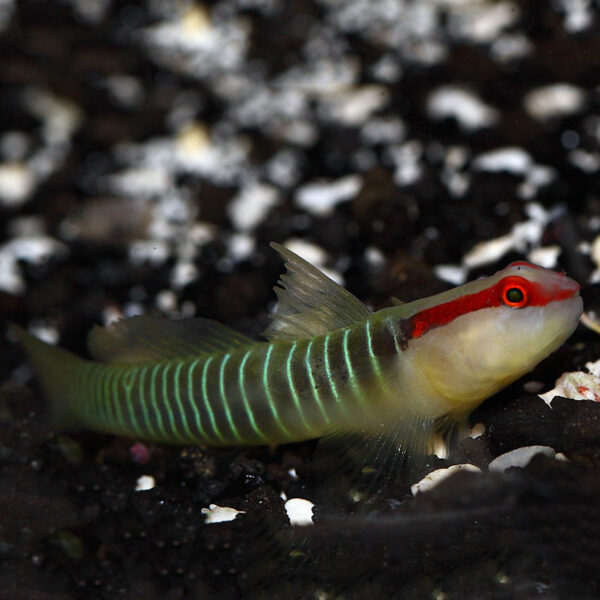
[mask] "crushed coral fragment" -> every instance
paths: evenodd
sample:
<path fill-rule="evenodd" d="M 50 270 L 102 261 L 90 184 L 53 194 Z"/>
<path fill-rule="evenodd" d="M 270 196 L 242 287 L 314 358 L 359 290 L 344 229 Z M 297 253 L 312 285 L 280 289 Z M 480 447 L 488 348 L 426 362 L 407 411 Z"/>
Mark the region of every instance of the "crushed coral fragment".
<path fill-rule="evenodd" d="M 591 372 L 580 371 L 563 373 L 556 381 L 555 386 L 552 390 L 538 395 L 550 406 L 554 397 L 559 396 L 576 400 L 591 400 L 596 402 L 600 402 L 600 370 L 598 367 L 599 361 L 594 363 L 588 362 L 585 367 Z"/>

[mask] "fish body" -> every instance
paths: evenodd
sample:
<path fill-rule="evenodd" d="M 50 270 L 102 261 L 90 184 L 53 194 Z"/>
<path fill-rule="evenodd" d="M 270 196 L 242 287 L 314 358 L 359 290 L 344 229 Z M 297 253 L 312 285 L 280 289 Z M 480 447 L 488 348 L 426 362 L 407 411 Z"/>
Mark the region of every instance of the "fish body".
<path fill-rule="evenodd" d="M 432 424 L 441 417 L 460 422 L 487 397 L 525 373 L 561 345 L 574 330 L 582 310 L 578 284 L 566 276 L 525 263 L 515 263 L 493 275 L 425 299 L 372 312 L 356 298 L 284 247 L 273 245 L 285 257 L 288 270 L 275 289 L 280 301 L 263 343 L 250 340 L 217 323 L 204 319 L 174 321 L 137 317 L 90 332 L 90 353 L 98 360 L 84 360 L 64 350 L 48 346 L 18 327 L 14 330 L 30 356 L 60 426 L 72 428 L 86 428 L 148 440 L 182 444 L 197 443 L 221 446 L 292 442 L 319 437 L 332 432 L 402 432 L 401 439 L 423 424 Z"/>

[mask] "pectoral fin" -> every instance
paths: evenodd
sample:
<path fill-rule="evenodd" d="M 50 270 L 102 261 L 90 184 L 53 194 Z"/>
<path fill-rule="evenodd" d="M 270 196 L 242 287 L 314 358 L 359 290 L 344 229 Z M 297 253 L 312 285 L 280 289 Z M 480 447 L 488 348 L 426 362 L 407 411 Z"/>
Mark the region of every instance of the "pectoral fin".
<path fill-rule="evenodd" d="M 388 485 L 401 480 L 408 485 L 415 473 L 421 470 L 428 452 L 430 440 L 435 427 L 434 420 L 420 417 L 408 417 L 391 429 L 387 424 L 382 424 L 378 431 L 333 432 L 321 439 L 315 455 L 314 465 L 319 498 L 326 504 L 341 504 L 347 507 L 360 505 L 374 495 L 385 491 Z"/>

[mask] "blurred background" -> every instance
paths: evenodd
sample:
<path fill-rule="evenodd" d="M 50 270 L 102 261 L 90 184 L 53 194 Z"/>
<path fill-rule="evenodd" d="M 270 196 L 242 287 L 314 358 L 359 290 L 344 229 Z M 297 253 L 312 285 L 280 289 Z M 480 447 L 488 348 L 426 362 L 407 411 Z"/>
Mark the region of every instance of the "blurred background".
<path fill-rule="evenodd" d="M 231 322 L 257 316 L 273 298 L 261 288 L 264 263 L 270 280 L 277 271 L 277 260 L 267 246 L 268 241 L 292 242 L 292 247 L 372 303 L 384 302 L 392 292 L 407 301 L 424 291 L 411 289 L 425 279 L 428 286 L 461 283 L 483 266 L 485 273 L 517 255 L 547 266 L 568 266 L 573 277 L 587 277 L 593 264 L 582 258 L 578 226 L 590 242 L 597 228 L 600 119 L 598 101 L 600 49 L 597 2 L 582 0 L 528 1 L 445 0 L 329 1 L 228 0 L 214 3 L 89 0 L 4 2 L 0 6 L 0 103 L 0 310 L 16 320 L 38 319 L 39 328 L 71 329 L 79 340 L 89 323 L 148 310 L 207 315 Z M 393 256 L 395 272 L 381 275 Z"/>
<path fill-rule="evenodd" d="M 42 338 L 85 355 L 85 336 L 93 324 L 144 313 L 174 317 L 209 316 L 256 337 L 264 328 L 275 299 L 272 289 L 282 264 L 267 243 L 283 242 L 376 309 L 388 304 L 390 295 L 409 301 L 490 273 L 517 258 L 565 271 L 592 290 L 600 275 L 600 2 L 593 0 L 224 0 L 218 2 L 78 0 L 0 0 L 0 316 L 26 325 Z M 236 597 L 234 567 L 207 565 L 206 549 L 227 542 L 231 532 L 198 543 L 199 528 L 187 537 L 170 520 L 181 506 L 221 501 L 240 509 L 250 491 L 298 487 L 285 473 L 309 450 L 243 456 L 235 471 L 205 467 L 218 459 L 206 454 L 180 456 L 178 449 L 156 449 L 152 474 L 174 497 L 147 496 L 143 509 L 131 499 L 140 470 L 108 436 L 69 438 L 83 454 L 74 462 L 30 422 L 44 403 L 20 385 L 33 379 L 20 351 L 1 335 L 0 348 L 7 464 L 1 483 L 6 511 L 17 498 L 30 510 L 11 518 L 16 527 L 0 550 L 19 575 L 18 598 L 153 598 L 170 589 L 170 598 Z M 166 501 L 164 540 L 179 539 L 179 551 L 131 549 L 130 541 L 156 521 L 143 511 Z M 571 348 L 532 377 L 548 390 L 563 371 L 599 357 L 591 342 Z M 20 526 L 40 511 L 39 490 L 52 490 L 53 517 L 35 524 L 25 543 L 17 541 Z M 84 569 L 56 537 L 57 519 L 81 542 L 89 562 Z M 538 596 L 540 580 L 554 593 L 548 571 L 534 571 Z M 225 571 L 228 593 L 200 582 L 217 581 Z M 419 580 L 415 597 L 439 588 Z M 508 445 L 487 439 L 496 455 Z M 445 572 L 434 559 L 429 573 Z M 7 570 L 0 583 L 14 582 Z M 128 553 L 140 560 L 126 566 Z M 516 413 L 507 413 L 508 431 Z M 496 568 L 489 576 L 499 586 Z"/>

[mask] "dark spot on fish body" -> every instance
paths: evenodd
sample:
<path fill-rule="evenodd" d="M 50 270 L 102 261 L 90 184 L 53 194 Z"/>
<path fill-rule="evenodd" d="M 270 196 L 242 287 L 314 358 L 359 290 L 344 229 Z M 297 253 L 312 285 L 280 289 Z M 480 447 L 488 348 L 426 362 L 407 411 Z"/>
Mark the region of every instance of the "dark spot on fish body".
<path fill-rule="evenodd" d="M 391 356 L 398 353 L 398 349 L 405 350 L 409 339 L 404 336 L 402 329 L 396 322 L 389 320 L 384 323 L 381 327 L 373 330 L 372 339 L 372 348 L 374 356 L 382 357 Z M 407 323 L 403 320 L 398 323 Z"/>
<path fill-rule="evenodd" d="M 403 351 L 407 349 L 409 340 L 413 338 L 413 326 L 410 319 L 402 319 L 393 323 L 395 337 L 400 348 Z"/>

